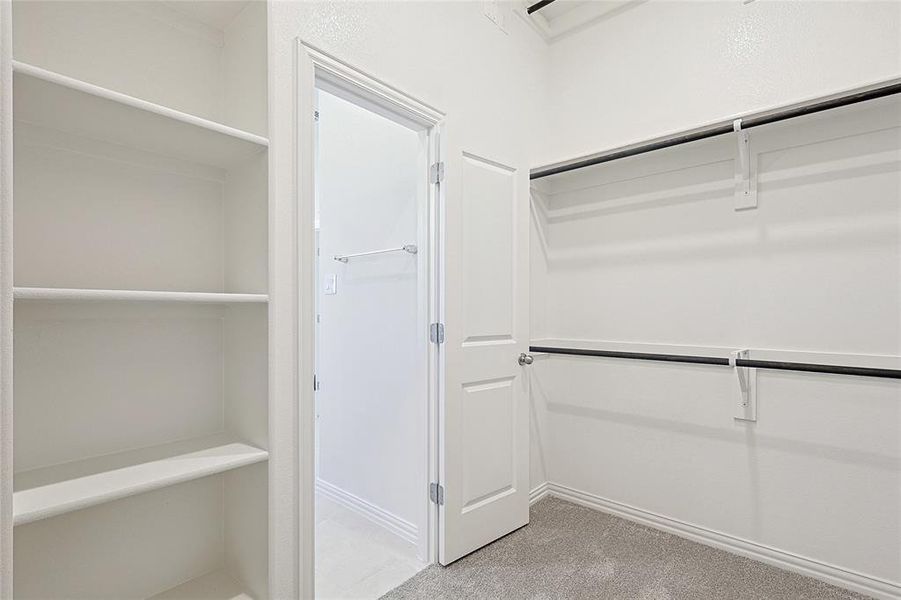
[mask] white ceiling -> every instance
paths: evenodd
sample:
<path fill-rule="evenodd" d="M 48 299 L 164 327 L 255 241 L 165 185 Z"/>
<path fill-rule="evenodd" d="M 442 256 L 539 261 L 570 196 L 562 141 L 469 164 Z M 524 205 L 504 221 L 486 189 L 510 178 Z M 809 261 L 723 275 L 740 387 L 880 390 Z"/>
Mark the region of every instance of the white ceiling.
<path fill-rule="evenodd" d="M 164 2 L 168 7 L 216 29 L 221 31 L 225 29 L 251 0 L 169 0 Z"/>
<path fill-rule="evenodd" d="M 591 0 L 555 0 L 555 1 L 541 9 L 540 13 L 546 20 L 551 21 L 574 9 L 587 4 L 591 4 Z"/>
<path fill-rule="evenodd" d="M 646 0 L 557 0 L 530 15 L 526 15 L 526 8 L 538 0 L 525 0 L 521 14 L 549 42 L 553 42 L 571 33 L 584 29 L 599 21 L 613 16 L 620 11 L 641 3 Z"/>

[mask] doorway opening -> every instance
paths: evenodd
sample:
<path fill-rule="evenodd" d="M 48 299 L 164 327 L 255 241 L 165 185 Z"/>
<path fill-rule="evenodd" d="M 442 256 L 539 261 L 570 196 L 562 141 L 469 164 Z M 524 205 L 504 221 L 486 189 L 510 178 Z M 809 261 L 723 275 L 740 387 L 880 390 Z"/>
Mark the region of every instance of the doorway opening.
<path fill-rule="evenodd" d="M 430 483 L 437 480 L 438 386 L 440 373 L 440 347 L 430 335 L 431 324 L 440 321 L 440 247 L 439 180 L 433 176 L 439 146 L 437 122 L 422 121 L 399 104 L 385 102 L 354 82 L 317 72 L 314 93 L 313 164 L 315 272 L 314 313 L 315 497 L 315 598 L 378 598 L 436 560 L 438 508 L 430 500 Z"/>

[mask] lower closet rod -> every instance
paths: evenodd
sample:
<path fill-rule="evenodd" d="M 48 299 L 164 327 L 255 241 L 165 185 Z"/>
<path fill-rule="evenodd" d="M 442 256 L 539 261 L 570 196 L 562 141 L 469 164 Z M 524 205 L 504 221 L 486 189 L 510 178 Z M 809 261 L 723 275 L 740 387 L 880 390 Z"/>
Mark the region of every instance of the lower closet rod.
<path fill-rule="evenodd" d="M 752 368 L 822 373 L 856 376 L 897 379 L 901 379 L 901 369 L 878 368 L 763 360 L 737 358 L 734 366 Z M 730 366 L 729 358 L 720 357 L 651 353 L 536 346 L 530 346 L 530 352 L 552 354 L 657 361 Z"/>

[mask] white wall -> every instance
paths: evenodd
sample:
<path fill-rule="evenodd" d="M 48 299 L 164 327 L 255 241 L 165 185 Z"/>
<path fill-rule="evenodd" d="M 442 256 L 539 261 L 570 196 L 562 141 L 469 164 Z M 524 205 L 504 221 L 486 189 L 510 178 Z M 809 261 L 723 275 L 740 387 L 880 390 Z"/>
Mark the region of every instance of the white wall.
<path fill-rule="evenodd" d="M 54 2 L 13 2 L 13 16 L 16 22 L 15 59 L 144 99 L 211 119 L 220 119 L 222 114 L 221 61 L 222 33 L 192 21 L 161 3 L 75 1 L 62 3 Z M 104 31 L 105 35 L 95 35 L 98 30 Z"/>
<path fill-rule="evenodd" d="M 897 4 L 769 2 L 639 3 L 548 48 L 526 24 L 507 14 L 505 34 L 483 16 L 478 2 L 404 3 L 274 2 L 271 12 L 273 157 L 280 230 L 286 239 L 294 221 L 289 203 L 295 162 L 292 83 L 296 36 L 447 112 L 448 146 L 469 145 L 478 155 L 504 156 L 521 169 L 732 115 L 899 74 Z M 897 471 L 897 401 L 885 384 L 828 380 L 797 392 L 765 393 L 764 385 L 805 386 L 789 375 L 762 382 L 762 414 L 771 411 L 768 457 L 754 465 L 755 442 L 739 439 L 731 419 L 732 379 L 715 371 L 702 383 L 696 370 L 664 369 L 650 378 L 612 363 L 621 410 L 648 417 L 632 427 L 558 407 L 597 399 L 585 391 L 599 389 L 597 364 L 589 360 L 572 383 L 564 380 L 574 369 L 561 370 L 544 389 L 559 389 L 566 398 L 534 396 L 532 483 L 542 483 L 544 470 L 595 493 L 605 493 L 609 470 L 633 477 L 616 483 L 621 499 L 641 504 L 656 491 L 660 505 L 644 505 L 674 518 L 698 516 L 699 523 L 753 538 L 760 519 L 783 523 L 779 535 L 765 538 L 790 550 L 895 580 L 889 538 L 898 525 L 891 512 L 892 468 Z M 647 262 L 636 286 L 623 276 L 610 306 L 627 306 L 656 288 L 654 270 L 678 282 L 709 251 L 690 246 L 693 234 L 712 239 L 710 264 L 724 260 L 702 283 L 733 272 L 736 256 L 719 257 L 718 227 L 730 223 L 731 212 L 694 226 L 685 214 L 670 225 L 652 210 L 622 211 L 637 220 L 623 225 L 625 242 L 611 251 L 621 262 L 601 264 L 624 274 L 627 265 Z M 685 317 L 686 297 L 672 314 L 665 340 L 636 314 L 611 313 L 638 342 L 747 344 L 753 321 L 741 329 L 699 331 L 712 311 L 702 319 Z M 807 337 L 755 337 L 754 343 L 783 347 L 898 354 L 888 332 L 871 344 L 848 328 L 828 339 L 830 328 L 805 322 Z M 608 331 L 589 319 L 553 324 L 547 321 L 553 297 L 588 293 L 584 287 L 561 285 L 553 294 L 533 293 L 533 325 L 539 337 L 553 337 L 552 325 L 584 337 L 607 338 Z M 645 185 L 667 205 L 667 186 L 686 186 L 708 204 L 717 193 L 729 201 L 722 177 L 723 167 L 712 166 L 706 175 L 695 172 L 699 188 L 661 178 Z M 793 226 L 804 231 L 818 183 L 829 186 L 822 155 L 786 178 L 803 180 L 806 167 L 815 173 Z M 875 189 L 885 189 L 893 160 L 870 155 L 889 133 L 867 139 L 863 172 L 876 177 Z M 865 519 L 884 518 L 873 548 L 842 506 L 856 492 Z M 817 399 L 829 390 L 851 386 L 873 409 L 842 408 L 840 391 L 821 412 Z M 797 261 L 779 281 L 813 269 L 815 234 L 793 256 Z M 586 272 L 573 260 L 556 275 L 573 281 L 597 275 L 593 257 Z M 894 234 L 890 231 L 870 259 L 886 267 Z M 813 231 L 840 227 L 842 203 L 832 199 L 835 223 L 818 222 Z M 573 225 L 576 243 L 591 244 L 598 234 Z M 448 155 L 448 182 L 459 176 L 460 154 Z M 791 196 L 786 183 L 771 179 L 769 192 Z M 714 307 L 728 295 L 725 284 L 704 303 Z M 536 361 L 533 380 L 545 377 L 551 361 Z M 459 204 L 459 188 L 447 186 L 449 211 Z M 894 213 L 883 201 L 877 208 L 885 226 Z M 853 239 L 868 238 L 875 224 L 867 221 Z M 536 261 L 532 282 L 542 286 L 541 261 Z M 709 501 L 702 493 L 710 489 L 731 495 Z M 775 313 L 758 305 L 760 324 Z M 459 237 L 450 237 L 449 253 L 459 253 Z M 663 307 L 674 285 L 654 298 Z M 728 476 L 742 485 L 710 485 Z M 783 515 L 802 517 L 794 531 Z M 644 237 L 636 221 L 656 226 Z M 681 479 L 680 494 L 671 494 L 670 481 Z M 534 240 L 535 259 L 549 253 Z M 751 483 L 765 499 L 752 503 Z M 865 289 L 886 291 L 872 278 Z M 311 402 L 311 394 L 302 386 L 301 402 Z M 838 151 L 842 144 L 826 144 L 823 151 Z M 743 226 L 759 233 L 760 222 Z M 853 271 L 844 261 L 841 278 Z M 803 149 L 789 160 L 805 160 Z M 651 392 L 636 386 L 647 379 Z M 772 413 L 781 406 L 793 415 Z M 855 245 L 848 240 L 831 251 Z M 302 552 L 312 555 L 308 538 Z M 553 402 L 558 410 L 544 415 Z"/>
<path fill-rule="evenodd" d="M 222 0 L 218 8 L 204 10 L 203 2 L 109 2 L 94 0 L 68 0 L 64 2 L 33 0 L 15 1 L 12 6 L 16 32 L 13 39 L 15 59 L 165 106 L 263 135 L 267 133 L 266 110 L 266 71 L 257 67 L 266 59 L 266 3 L 254 0 L 242 8 L 240 2 L 232 2 L 236 8 L 226 9 Z M 227 24 L 202 22 L 196 13 L 231 11 Z"/>
<path fill-rule="evenodd" d="M 757 155 L 759 209 L 743 212 L 733 211 L 734 139 L 724 138 L 637 157 L 544 181 L 533 197 L 532 336 L 579 346 L 600 345 L 637 351 L 722 354 L 731 349 L 752 348 L 754 357 L 899 367 L 901 333 L 901 102 L 889 99 L 752 131 L 752 152 Z M 735 422 L 736 381 L 726 369 L 611 360 L 538 357 L 533 370 L 534 437 L 551 486 L 573 498 L 675 528 L 737 550 L 810 569 L 810 573 L 886 597 L 901 593 L 901 390 L 895 381 L 760 371 L 758 422 Z M 901 3 L 651 2 L 632 4 L 614 16 L 551 46 L 551 129 L 544 161 L 565 159 L 743 113 L 901 75 Z"/>
<path fill-rule="evenodd" d="M 414 531 L 424 524 L 426 497 L 427 384 L 425 328 L 418 305 L 425 292 L 418 277 L 419 263 L 427 259 L 424 254 L 396 253 L 352 259 L 345 264 L 334 260 L 334 256 L 414 244 L 425 247 L 427 239 L 419 239 L 419 217 L 426 210 L 425 199 L 418 196 L 426 170 L 420 133 L 323 91 L 319 95 L 319 157 L 318 161 L 320 313 L 318 363 L 318 478 L 402 521 Z M 337 294 L 323 294 L 325 280 L 332 276 L 337 277 Z"/>
<path fill-rule="evenodd" d="M 464 150 L 515 167 L 523 208 L 528 201 L 526 177 L 542 138 L 547 50 L 545 44 L 528 25 L 506 12 L 506 32 L 500 30 L 482 14 L 482 2 L 406 2 L 384 3 L 354 2 L 275 2 L 270 11 L 272 137 L 270 151 L 276 175 L 274 193 L 277 213 L 283 216 L 277 233 L 289 238 L 294 214 L 291 203 L 294 167 L 294 99 L 293 74 L 295 39 L 299 38 L 404 91 L 446 114 L 446 132 L 442 142 L 446 149 L 447 181 L 460 181 Z M 449 270 L 459 269 L 463 232 L 451 231 L 447 242 Z M 455 222 L 460 222 L 461 187 L 446 185 L 447 212 Z M 310 537 L 301 540 L 302 561 L 309 565 L 313 553 Z M 459 299 L 455 299 L 447 324 L 452 328 L 458 321 L 453 310 L 459 311 Z M 276 256 L 290 256 L 293 250 L 288 244 L 275 248 Z M 301 385 L 301 403 L 312 403 L 312 393 Z M 284 302 L 291 292 L 279 287 L 273 291 Z M 303 215 L 301 223 L 312 228 L 312 215 Z M 305 456 L 304 468 L 311 469 L 311 456 Z M 302 589 L 308 596 L 310 581 L 304 581 Z M 303 510 L 309 511 L 311 497 L 306 497 Z M 303 345 L 300 352 L 310 352 Z"/>
<path fill-rule="evenodd" d="M 586 154 L 745 113 L 780 105 L 899 75 L 901 65 L 901 3 L 870 1 L 699 1 L 637 0 L 609 13 L 600 23 L 566 37 L 550 46 L 551 133 L 535 164 L 543 164 Z"/>

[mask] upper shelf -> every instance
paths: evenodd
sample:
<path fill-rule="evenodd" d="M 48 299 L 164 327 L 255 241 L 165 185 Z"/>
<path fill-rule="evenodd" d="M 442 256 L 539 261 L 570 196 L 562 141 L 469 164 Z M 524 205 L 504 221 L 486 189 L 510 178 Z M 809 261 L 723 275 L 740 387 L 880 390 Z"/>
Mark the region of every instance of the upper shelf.
<path fill-rule="evenodd" d="M 13 501 L 14 525 L 20 525 L 218 473 L 267 460 L 267 451 L 233 440 L 223 433 L 208 437 L 98 457 L 15 474 Z"/>
<path fill-rule="evenodd" d="M 267 294 L 160 291 L 130 290 L 88 289 L 14 287 L 14 299 L 19 300 L 67 301 L 94 301 L 98 302 L 115 301 L 197 303 L 208 304 L 261 303 L 269 302 Z"/>
<path fill-rule="evenodd" d="M 13 61 L 14 77 L 14 116 L 16 120 L 173 157 L 227 169 L 269 146 L 266 138 L 104 88 L 21 62 Z"/>

